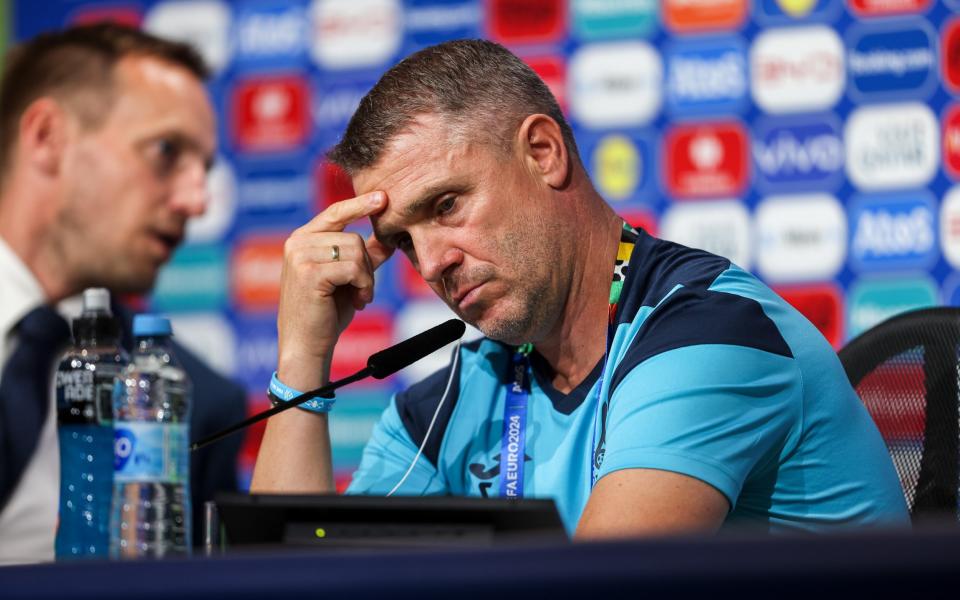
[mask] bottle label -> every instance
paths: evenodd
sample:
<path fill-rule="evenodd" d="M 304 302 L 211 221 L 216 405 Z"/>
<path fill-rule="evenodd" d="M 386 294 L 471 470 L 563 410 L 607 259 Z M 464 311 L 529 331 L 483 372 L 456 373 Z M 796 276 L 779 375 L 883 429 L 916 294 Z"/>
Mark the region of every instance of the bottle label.
<path fill-rule="evenodd" d="M 186 483 L 188 479 L 188 458 L 189 430 L 186 423 L 122 422 L 116 424 L 114 431 L 114 480 L 119 483 L 128 482 L 143 482 Z"/>

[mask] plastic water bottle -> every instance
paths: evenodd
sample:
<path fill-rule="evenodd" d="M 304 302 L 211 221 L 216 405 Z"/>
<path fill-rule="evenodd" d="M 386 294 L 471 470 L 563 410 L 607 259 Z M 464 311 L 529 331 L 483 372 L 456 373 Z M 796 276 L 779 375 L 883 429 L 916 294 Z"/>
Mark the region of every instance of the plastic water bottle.
<path fill-rule="evenodd" d="M 108 557 L 109 527 L 114 461 L 112 411 L 112 392 L 116 378 L 129 360 L 120 343 L 120 328 L 110 311 L 109 292 L 101 288 L 90 288 L 83 293 L 83 310 L 81 316 L 73 320 L 73 345 L 62 358 L 55 375 L 60 463 L 60 492 L 59 521 L 54 550 L 58 559 L 89 557 Z"/>
<path fill-rule="evenodd" d="M 191 513 L 189 483 L 189 421 L 191 385 L 185 372 L 178 363 L 170 343 L 171 327 L 168 319 L 152 315 L 137 315 L 134 320 L 134 335 L 137 341 L 130 364 L 123 372 L 114 390 L 115 444 L 113 503 L 111 520 L 110 555 L 116 558 L 155 558 L 188 555 L 191 549 Z"/>

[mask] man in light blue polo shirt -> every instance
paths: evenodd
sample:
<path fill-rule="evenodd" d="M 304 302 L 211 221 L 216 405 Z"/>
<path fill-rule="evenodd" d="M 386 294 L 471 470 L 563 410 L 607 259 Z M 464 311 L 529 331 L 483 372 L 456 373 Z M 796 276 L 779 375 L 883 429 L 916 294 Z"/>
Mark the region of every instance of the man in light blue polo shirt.
<path fill-rule="evenodd" d="M 280 359 L 274 385 L 305 391 L 324 384 L 336 338 L 355 313 L 372 300 L 375 269 L 399 249 L 455 312 L 487 336 L 458 350 L 450 366 L 393 398 L 375 430 L 350 492 L 555 498 L 568 529 L 583 538 L 715 530 L 742 522 L 774 531 L 819 530 L 839 526 L 904 524 L 908 517 L 897 477 L 877 430 L 851 388 L 832 349 L 809 322 L 748 273 L 720 257 L 655 239 L 624 224 L 595 191 L 578 157 L 572 133 L 550 92 L 531 70 L 501 46 L 484 41 L 458 41 L 425 49 L 392 68 L 363 100 L 331 158 L 350 174 L 359 196 L 330 207 L 287 240 L 279 322 Z M 253 491 L 332 491 L 327 414 L 296 410 L 270 420 L 254 474 Z M 367 240 L 342 232 L 347 223 L 370 216 L 376 234 Z"/>

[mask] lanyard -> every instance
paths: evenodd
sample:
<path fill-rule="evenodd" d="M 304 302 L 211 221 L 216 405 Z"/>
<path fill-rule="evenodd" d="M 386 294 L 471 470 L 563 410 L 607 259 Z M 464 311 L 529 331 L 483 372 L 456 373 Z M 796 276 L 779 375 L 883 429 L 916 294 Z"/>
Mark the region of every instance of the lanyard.
<path fill-rule="evenodd" d="M 529 355 L 533 348 L 531 344 L 524 344 L 514 351 L 510 364 L 509 385 L 505 399 L 500 461 L 500 496 L 507 498 L 522 498 L 524 487 L 526 430 L 527 410 L 530 394 L 530 362 Z M 614 269 L 609 299 L 609 325 L 613 322 L 630 256 L 637 239 L 637 232 L 625 222 Z M 593 483 L 593 473 L 595 461 L 591 456 L 591 486 Z M 596 427 L 594 427 L 594 443 L 591 447 L 596 448 Z M 609 345 L 609 326 L 607 342 Z M 603 358 L 605 366 L 606 351 Z"/>

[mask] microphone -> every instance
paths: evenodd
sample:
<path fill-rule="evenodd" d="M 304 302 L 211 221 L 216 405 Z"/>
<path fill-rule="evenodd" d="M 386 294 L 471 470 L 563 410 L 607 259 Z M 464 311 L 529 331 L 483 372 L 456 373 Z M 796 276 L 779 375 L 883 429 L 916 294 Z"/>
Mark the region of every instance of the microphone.
<path fill-rule="evenodd" d="M 197 450 L 250 425 L 301 404 L 315 397 L 333 397 L 332 391 L 347 384 L 372 376 L 377 379 L 382 379 L 404 368 L 461 337 L 465 331 L 465 324 L 457 319 L 451 319 L 445 322 L 370 356 L 365 367 L 352 375 L 304 393 L 288 401 L 261 412 L 209 436 L 191 445 L 191 451 Z"/>

